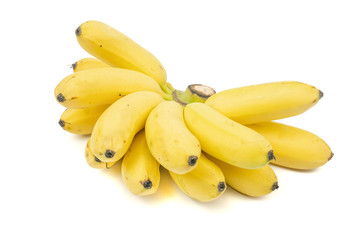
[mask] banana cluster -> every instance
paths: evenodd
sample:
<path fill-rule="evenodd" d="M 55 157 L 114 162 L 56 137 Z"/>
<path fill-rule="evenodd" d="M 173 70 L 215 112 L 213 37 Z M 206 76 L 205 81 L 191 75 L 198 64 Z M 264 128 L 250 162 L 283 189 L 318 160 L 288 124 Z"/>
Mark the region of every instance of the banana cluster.
<path fill-rule="evenodd" d="M 55 89 L 55 99 L 66 108 L 60 118 L 59 125 L 68 132 L 90 136 L 85 149 L 85 157 L 89 166 L 99 169 L 109 168 L 118 163 L 122 165 L 121 177 L 129 191 L 137 195 L 150 195 L 156 192 L 160 182 L 160 166 L 168 170 L 172 179 L 181 190 L 190 197 L 202 202 L 207 202 L 215 199 L 222 195 L 228 186 L 243 194 L 250 196 L 265 196 L 279 187 L 277 177 L 269 163 L 292 169 L 313 169 L 324 165 L 333 155 L 331 149 L 321 138 L 307 131 L 273 121 L 301 114 L 316 104 L 324 94 L 313 86 L 295 81 L 282 81 L 235 88 L 216 93 L 212 88 L 199 84 L 189 85 L 185 91 L 175 90 L 168 81 L 165 69 L 156 57 L 129 38 L 112 27 L 97 21 L 89 21 L 80 25 L 75 31 L 76 37 L 81 47 L 94 57 L 81 59 L 72 65 L 74 72 L 59 82 Z"/>

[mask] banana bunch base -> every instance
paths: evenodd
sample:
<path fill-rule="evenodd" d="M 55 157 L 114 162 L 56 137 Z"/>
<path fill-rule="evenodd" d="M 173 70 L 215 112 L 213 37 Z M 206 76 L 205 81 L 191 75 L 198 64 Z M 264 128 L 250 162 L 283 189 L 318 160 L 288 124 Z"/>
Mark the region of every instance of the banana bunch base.
<path fill-rule="evenodd" d="M 186 195 L 200 202 L 208 202 L 219 198 L 229 186 L 242 194 L 255 197 L 267 195 L 280 187 L 276 174 L 271 166 L 275 165 L 290 169 L 311 170 L 324 165 L 333 157 L 333 153 L 325 141 L 318 136 L 303 129 L 283 124 L 275 120 L 296 116 L 313 107 L 324 96 L 323 92 L 311 85 L 296 81 L 283 81 L 233 88 L 218 93 L 210 87 L 200 84 L 189 85 L 184 91 L 174 89 L 167 79 L 165 68 L 155 56 L 128 37 L 110 26 L 98 21 L 89 21 L 80 25 L 75 31 L 76 38 L 81 47 L 93 57 L 82 58 L 72 65 L 73 73 L 63 78 L 55 88 L 54 94 L 57 102 L 66 108 L 60 117 L 59 124 L 63 129 L 71 133 L 89 136 L 85 149 L 85 160 L 90 167 L 97 169 L 109 169 L 117 163 L 121 165 L 121 178 L 131 193 L 141 196 L 155 194 L 160 184 L 160 167 L 166 168 L 174 182 Z"/>

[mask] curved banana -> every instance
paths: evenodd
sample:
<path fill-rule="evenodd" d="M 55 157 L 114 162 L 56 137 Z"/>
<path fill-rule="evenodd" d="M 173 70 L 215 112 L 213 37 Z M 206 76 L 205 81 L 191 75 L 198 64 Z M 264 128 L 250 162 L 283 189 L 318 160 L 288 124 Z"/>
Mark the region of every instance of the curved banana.
<path fill-rule="evenodd" d="M 111 162 L 119 160 L 125 154 L 129 147 L 135 134 L 145 127 L 145 122 L 152 109 L 161 102 L 165 100 L 159 95 L 153 92 L 145 91 L 139 91 L 126 96 L 113 103 L 99 118 L 94 127 L 91 137 L 91 148 L 96 157 L 105 162 Z"/>
<path fill-rule="evenodd" d="M 177 174 L 169 171 L 170 175 L 174 181 L 182 191 L 190 197 L 194 199 L 202 202 L 206 202 L 211 201 L 219 197 L 225 191 L 226 187 L 225 178 L 222 172 L 219 167 L 208 159 L 202 154 L 198 161 L 198 166 L 193 170 L 185 174 Z"/>
<path fill-rule="evenodd" d="M 63 79 L 57 86 L 55 89 L 55 95 L 58 102 L 68 108 L 83 108 L 87 107 L 113 103 L 121 97 L 137 91 L 151 91 L 165 97 L 165 93 L 161 89 L 155 80 L 142 73 L 126 69 L 114 68 L 96 68 L 80 71 L 72 74 Z"/>
<path fill-rule="evenodd" d="M 146 139 L 151 153 L 160 164 L 167 169 L 178 174 L 183 174 L 188 172 L 195 168 L 197 164 L 197 161 L 201 153 L 200 143 L 188 129 L 185 124 L 183 116 L 183 108 L 177 103 L 173 101 L 165 101 L 156 106 L 151 112 L 148 117 L 145 125 Z"/>
<path fill-rule="evenodd" d="M 98 68 L 110 68 L 111 66 L 95 58 L 83 58 L 72 64 L 72 67 L 74 72 L 78 72 L 84 70 Z"/>
<path fill-rule="evenodd" d="M 259 168 L 265 165 L 274 158 L 273 151 L 269 141 L 261 135 L 253 130 L 238 123 L 230 119 L 207 105 L 203 103 L 189 103 L 184 109 L 184 117 L 186 125 L 192 133 L 200 142 L 202 150 L 211 155 L 234 166 L 251 169 Z"/>
<path fill-rule="evenodd" d="M 226 183 L 234 189 L 243 194 L 250 196 L 262 196 L 266 195 L 270 193 L 279 187 L 277 177 L 275 173 L 272 168 L 268 165 L 257 169 L 246 169 L 233 166 L 217 159 L 207 154 L 205 155 L 218 166 L 222 171 L 225 177 Z"/>
<path fill-rule="evenodd" d="M 87 21 L 78 27 L 75 32 L 78 41 L 81 47 L 93 56 L 114 67 L 130 69 L 146 74 L 157 81 L 161 87 L 166 85 L 166 72 L 160 61 L 148 51 L 126 36 L 117 30 L 99 21 Z"/>
<path fill-rule="evenodd" d="M 314 87 L 304 83 L 293 81 L 282 81 L 243 87 L 226 90 L 215 94 L 208 98 L 205 103 L 230 118 L 242 124 L 248 124 L 285 118 L 301 114 L 316 104 L 323 95 L 321 91 Z"/>
<path fill-rule="evenodd" d="M 90 167 L 98 169 L 106 169 L 110 168 L 118 162 L 110 162 L 109 163 L 100 161 L 93 153 L 90 148 L 90 139 L 89 139 L 86 145 L 85 152 L 85 157 L 87 162 Z"/>
<path fill-rule="evenodd" d="M 123 158 L 122 165 L 122 177 L 127 187 L 133 194 L 140 195 L 148 195 L 152 194 L 156 192 L 159 185 L 160 179 L 160 173 L 159 164 L 154 158 L 151 154 L 146 143 L 145 134 L 144 129 L 136 134 L 128 150 Z"/>
<path fill-rule="evenodd" d="M 276 160 L 270 162 L 273 164 L 289 168 L 298 169 L 313 169 L 321 166 L 328 162 L 332 158 L 333 154 L 329 146 L 319 137 L 314 134 L 302 129 L 279 123 L 273 122 L 266 122 L 257 124 L 247 125 L 247 126 L 261 134 L 270 141 L 274 149 L 276 156 Z"/>
<path fill-rule="evenodd" d="M 80 109 L 66 109 L 61 116 L 59 121 L 59 125 L 65 130 L 71 133 L 78 134 L 91 134 L 92 131 L 96 122 L 100 116 L 110 105 L 100 105 L 98 106 Z"/>

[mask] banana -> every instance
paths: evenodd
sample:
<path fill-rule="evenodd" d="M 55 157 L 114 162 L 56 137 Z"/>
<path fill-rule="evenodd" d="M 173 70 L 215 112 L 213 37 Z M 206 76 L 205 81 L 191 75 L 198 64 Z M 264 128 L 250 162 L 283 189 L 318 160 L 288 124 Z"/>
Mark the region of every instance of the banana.
<path fill-rule="evenodd" d="M 223 161 L 235 166 L 250 169 L 261 168 L 274 158 L 273 150 L 268 140 L 258 133 L 253 130 L 238 123 L 228 118 L 204 103 L 190 103 L 185 106 L 184 111 L 184 117 L 186 125 L 192 133 L 200 142 L 202 150 L 211 155 Z"/>
<path fill-rule="evenodd" d="M 316 104 L 323 95 L 321 91 L 314 87 L 304 83 L 293 81 L 281 81 L 237 88 L 231 89 L 216 93 L 207 99 L 205 103 L 230 118 L 242 124 L 249 124 L 285 118 L 301 114 Z"/>
<path fill-rule="evenodd" d="M 85 152 L 85 157 L 87 162 L 90 167 L 98 169 L 106 169 L 110 168 L 118 162 L 110 162 L 109 163 L 100 161 L 93 153 L 90 148 L 90 139 L 89 139 L 86 145 Z"/>
<path fill-rule="evenodd" d="M 226 163 L 217 159 L 212 156 L 205 154 L 208 158 L 216 164 L 222 171 L 225 177 L 225 180 L 228 185 L 239 192 L 249 196 L 262 196 L 266 195 L 270 193 L 279 187 L 277 177 L 275 173 L 272 168 L 268 165 L 257 169 L 246 169 L 233 166 Z"/>
<path fill-rule="evenodd" d="M 78 134 L 91 134 L 92 131 L 97 120 L 100 116 L 110 105 L 101 105 L 82 109 L 66 109 L 61 116 L 59 121 L 59 125 L 65 130 L 71 133 Z"/>
<path fill-rule="evenodd" d="M 72 74 L 63 79 L 57 86 L 55 89 L 55 95 L 58 102 L 68 108 L 82 108 L 113 103 L 121 97 L 137 91 L 151 91 L 165 97 L 165 93 L 161 89 L 155 80 L 142 73 L 126 69 L 114 68 L 97 68 L 80 71 Z"/>
<path fill-rule="evenodd" d="M 160 86 L 166 86 L 166 80 L 167 76 L 164 67 L 158 59 L 148 51 L 126 36 L 117 30 L 99 21 L 87 21 L 78 27 L 75 32 L 78 42 L 83 49 L 95 57 L 110 65 L 110 66 L 129 69 L 144 73 L 157 81 Z"/>
<path fill-rule="evenodd" d="M 128 150 L 125 154 L 123 158 L 122 165 L 122 178 L 125 183 L 127 187 L 133 194 L 140 195 L 147 195 L 154 194 L 157 190 L 160 180 L 160 173 L 159 164 L 154 158 L 150 152 L 147 145 L 144 130 L 142 130 L 136 134 Z"/>
<path fill-rule="evenodd" d="M 198 161 L 198 166 L 193 170 L 185 174 L 177 174 L 169 171 L 171 177 L 181 190 L 190 197 L 194 199 L 202 202 L 206 202 L 211 201 L 219 197 L 225 191 L 226 187 L 225 178 L 222 172 L 219 167 L 208 159 L 202 154 L 201 154 Z"/>
<path fill-rule="evenodd" d="M 270 162 L 273 164 L 294 169 L 313 169 L 321 166 L 328 162 L 332 158 L 333 154 L 329 146 L 318 136 L 302 129 L 279 123 L 273 122 L 265 122 L 250 125 L 246 125 L 261 134 L 270 141 L 276 154 L 276 160 Z"/>
<path fill-rule="evenodd" d="M 119 160 L 125 154 L 129 147 L 135 134 L 145 127 L 145 122 L 152 109 L 161 102 L 165 100 L 159 95 L 153 92 L 145 91 L 139 91 L 123 97 L 115 102 L 100 116 L 95 125 L 91 137 L 91 148 L 96 157 L 103 162 L 111 162 Z"/>
<path fill-rule="evenodd" d="M 188 129 L 185 124 L 183 116 L 183 107 L 179 104 L 173 101 L 165 101 L 156 106 L 151 112 L 148 117 L 145 125 L 146 139 L 151 153 L 160 164 L 167 169 L 178 174 L 183 174 L 192 170 L 196 167 L 198 159 L 201 153 L 200 143 Z"/>
<path fill-rule="evenodd" d="M 72 67 L 74 72 L 78 72 L 83 70 L 97 68 L 110 68 L 111 66 L 95 58 L 83 58 L 72 64 Z"/>

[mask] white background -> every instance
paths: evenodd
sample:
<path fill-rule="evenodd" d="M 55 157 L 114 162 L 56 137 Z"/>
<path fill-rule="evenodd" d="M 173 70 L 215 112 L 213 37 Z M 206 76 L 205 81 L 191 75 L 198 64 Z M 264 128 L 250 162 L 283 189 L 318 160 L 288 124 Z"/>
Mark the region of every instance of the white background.
<path fill-rule="evenodd" d="M 55 1 L 33 1 L 2 2 L 0 10 L 1 113 L 0 222 L 0 239 L 183 239 L 187 238 L 218 239 L 314 239 L 359 239 L 358 221 L 360 212 L 359 183 L 359 118 L 360 10 L 359 1 L 194 1 Z M 119 165 L 106 171 L 92 169 L 85 163 L 84 150 L 87 137 L 76 136 L 62 130 L 57 123 L 64 108 L 57 103 L 53 94 L 54 88 L 61 79 L 71 73 L 70 64 L 88 55 L 77 43 L 74 32 L 78 25 L 88 20 L 100 20 L 116 28 L 153 53 L 166 67 L 169 82 L 179 89 L 185 89 L 189 83 L 203 83 L 219 90 L 259 83 L 284 80 L 298 80 L 315 86 L 324 92 L 324 98 L 305 114 L 280 121 L 311 131 L 324 139 L 336 154 L 331 161 L 319 169 L 307 172 L 295 171 L 274 167 L 281 188 L 265 197 L 252 199 L 229 189 L 219 199 L 209 203 L 199 203 L 187 197 L 171 181 L 169 175 L 163 172 L 160 188 L 156 195 L 143 198 L 131 195 L 121 180 Z"/>

